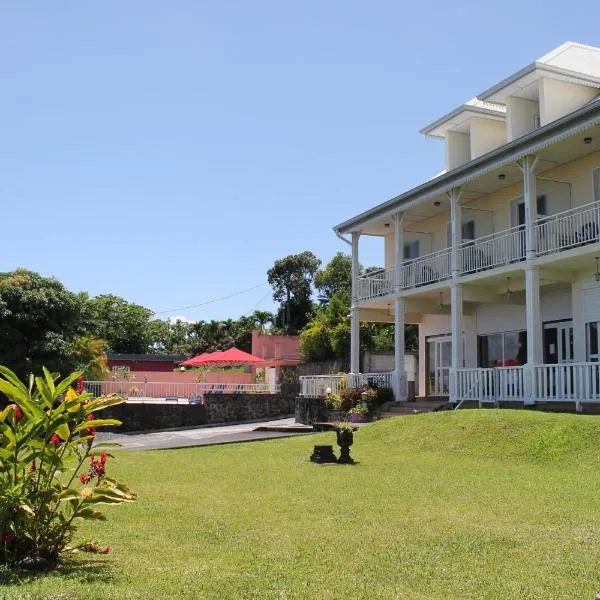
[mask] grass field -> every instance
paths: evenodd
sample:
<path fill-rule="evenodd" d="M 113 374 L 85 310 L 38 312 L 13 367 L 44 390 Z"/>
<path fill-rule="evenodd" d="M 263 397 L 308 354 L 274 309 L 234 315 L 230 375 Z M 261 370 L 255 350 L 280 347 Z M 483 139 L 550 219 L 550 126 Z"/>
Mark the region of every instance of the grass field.
<path fill-rule="evenodd" d="M 4 572 L 0 598 L 72 600 L 77 599 L 243 599 L 252 598 L 297 599 L 394 598 L 406 600 L 491 599 L 593 599 L 600 586 L 600 418 L 503 410 L 468 410 L 390 419 L 366 427 L 356 434 L 353 455 L 361 463 L 356 466 L 319 466 L 307 462 L 313 443 L 334 442 L 333 433 L 264 442 L 184 450 L 118 453 L 118 476 L 139 493 L 139 503 L 107 510 L 109 523 L 86 525 L 82 533 L 114 548 L 106 558 L 84 555 L 49 575 L 21 576 Z"/>

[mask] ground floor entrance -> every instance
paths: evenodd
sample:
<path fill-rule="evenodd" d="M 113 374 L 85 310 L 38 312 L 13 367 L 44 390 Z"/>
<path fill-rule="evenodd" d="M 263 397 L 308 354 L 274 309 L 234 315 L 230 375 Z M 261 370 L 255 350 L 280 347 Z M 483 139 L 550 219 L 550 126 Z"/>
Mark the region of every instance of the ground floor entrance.
<path fill-rule="evenodd" d="M 427 343 L 428 394 L 434 396 L 443 396 L 449 394 L 450 374 L 451 361 L 452 357 L 451 336 L 439 336 L 441 337 L 428 338 Z"/>

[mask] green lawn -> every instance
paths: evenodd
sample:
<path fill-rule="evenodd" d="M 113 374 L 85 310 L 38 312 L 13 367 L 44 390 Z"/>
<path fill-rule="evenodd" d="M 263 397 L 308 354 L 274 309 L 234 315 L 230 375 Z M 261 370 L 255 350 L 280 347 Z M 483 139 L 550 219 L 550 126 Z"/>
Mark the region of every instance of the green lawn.
<path fill-rule="evenodd" d="M 114 547 L 107 557 L 85 556 L 51 574 L 21 578 L 8 574 L 9 582 L 0 586 L 0 598 L 87 599 L 256 598 L 293 599 L 396 598 L 406 600 L 520 599 L 592 599 L 600 587 L 600 418 L 503 410 L 464 411 L 390 419 L 364 428 L 356 434 L 353 452 L 359 466 L 319 466 L 307 462 L 313 443 L 333 442 L 333 434 L 188 450 L 118 453 L 118 476 L 139 493 L 139 503 L 109 509 L 109 523 L 86 525 L 84 534 Z"/>

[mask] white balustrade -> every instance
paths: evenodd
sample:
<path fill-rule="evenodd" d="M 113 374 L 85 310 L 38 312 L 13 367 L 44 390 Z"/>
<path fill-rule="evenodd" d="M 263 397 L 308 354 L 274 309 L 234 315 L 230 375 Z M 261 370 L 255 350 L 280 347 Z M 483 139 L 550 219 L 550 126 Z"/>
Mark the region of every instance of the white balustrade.
<path fill-rule="evenodd" d="M 346 384 L 346 375 L 320 375 L 316 376 L 300 376 L 300 395 L 306 397 L 315 398 L 324 397 L 330 394 L 337 394 Z"/>
<path fill-rule="evenodd" d="M 364 301 L 393 294 L 395 290 L 395 286 L 396 278 L 394 269 L 383 269 L 379 271 L 358 277 L 356 281 L 357 283 L 357 292 L 358 300 Z"/>
<path fill-rule="evenodd" d="M 477 368 L 457 369 L 457 382 L 456 399 L 461 401 L 496 402 L 496 392 L 497 386 L 495 369 Z"/>
<path fill-rule="evenodd" d="M 363 387 L 394 388 L 394 382 L 395 372 L 387 372 L 385 373 L 372 373 L 350 374 L 348 376 L 347 383 L 348 387 L 354 388 Z"/>
<path fill-rule="evenodd" d="M 524 370 L 522 366 L 514 366 L 512 367 L 497 367 L 491 370 L 495 371 L 498 382 L 497 394 L 498 400 L 507 401 L 523 401 L 525 397 L 524 376 Z"/>
<path fill-rule="evenodd" d="M 563 250 L 600 241 L 600 202 L 593 202 L 588 204 L 552 215 L 539 220 L 534 226 L 534 234 L 537 255 L 545 255 L 556 251 Z"/>
<path fill-rule="evenodd" d="M 525 257 L 525 231 L 524 226 L 519 226 L 478 238 L 474 240 L 462 242 L 459 246 L 459 258 L 460 272 L 464 274 L 476 272 L 493 268 L 521 260 Z"/>
<path fill-rule="evenodd" d="M 403 262 L 401 268 L 401 288 L 406 289 L 425 285 L 445 280 L 451 277 L 451 248 L 445 248 L 445 249 L 427 254 L 414 259 Z"/>
<path fill-rule="evenodd" d="M 280 391 L 280 384 L 260 383 L 251 384 L 230 382 L 216 383 L 182 382 L 153 382 L 119 381 L 84 381 L 85 391 L 89 392 L 95 397 L 108 394 L 117 394 L 122 396 L 129 402 L 162 401 L 166 399 L 175 399 L 185 401 L 201 398 L 208 394 L 233 394 L 256 393 L 276 393 Z"/>
<path fill-rule="evenodd" d="M 596 402 L 600 402 L 600 363 L 568 363 L 566 364 L 544 365 L 536 366 L 534 381 L 536 397 L 541 401 Z"/>

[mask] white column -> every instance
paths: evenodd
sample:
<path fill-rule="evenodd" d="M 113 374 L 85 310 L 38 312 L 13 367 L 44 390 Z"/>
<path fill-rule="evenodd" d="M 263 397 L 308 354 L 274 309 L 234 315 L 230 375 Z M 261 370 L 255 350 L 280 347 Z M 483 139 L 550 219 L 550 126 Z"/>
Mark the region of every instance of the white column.
<path fill-rule="evenodd" d="M 457 396 L 458 392 L 457 386 L 458 374 L 458 370 L 463 368 L 463 292 L 462 285 L 454 282 L 451 285 L 451 333 L 452 337 L 451 346 L 452 353 L 451 362 L 450 393 L 450 401 L 460 400 Z"/>
<path fill-rule="evenodd" d="M 583 300 L 582 281 L 580 279 L 572 283 L 572 305 L 574 349 L 574 362 L 587 362 L 586 334 L 583 310 Z"/>
<path fill-rule="evenodd" d="M 359 244 L 360 232 L 352 232 L 352 286 L 351 317 L 351 337 L 350 360 L 350 370 L 352 374 L 359 374 L 360 370 L 360 321 L 358 305 L 358 283 L 357 279 L 359 275 Z"/>
<path fill-rule="evenodd" d="M 524 182 L 524 197 L 525 219 L 525 235 L 526 255 L 529 260 L 535 257 L 536 245 L 534 226 L 537 219 L 537 198 L 535 168 L 537 163 L 537 158 L 533 155 L 529 155 L 523 158 L 521 166 L 523 172 Z"/>
<path fill-rule="evenodd" d="M 403 213 L 398 213 L 394 216 L 395 226 L 395 299 L 394 322 L 395 350 L 395 386 L 394 395 L 396 401 L 405 401 L 407 398 L 407 385 L 404 360 L 405 348 L 405 302 L 402 296 L 402 266 L 404 246 L 403 217 Z"/>
<path fill-rule="evenodd" d="M 462 241 L 462 208 L 460 202 L 460 198 L 463 191 L 459 188 L 453 188 L 449 194 L 451 213 L 451 272 L 454 279 L 459 276 L 461 268 L 460 261 L 459 246 Z"/>
<path fill-rule="evenodd" d="M 461 270 L 459 246 L 462 241 L 462 213 L 460 199 L 462 192 L 460 188 L 453 188 L 449 194 L 451 213 L 451 231 L 452 235 L 451 258 L 452 281 L 451 288 L 451 317 L 452 353 L 450 375 L 450 401 L 458 401 L 458 370 L 463 368 L 464 363 L 463 354 L 463 292 L 461 284 L 457 283 Z"/>
<path fill-rule="evenodd" d="M 543 364 L 543 352 L 541 303 L 540 298 L 539 273 L 538 267 L 527 265 L 525 271 L 526 309 L 527 343 L 527 362 L 525 371 L 525 403 L 530 404 L 535 402 L 537 398 L 535 380 L 535 366 Z"/>

